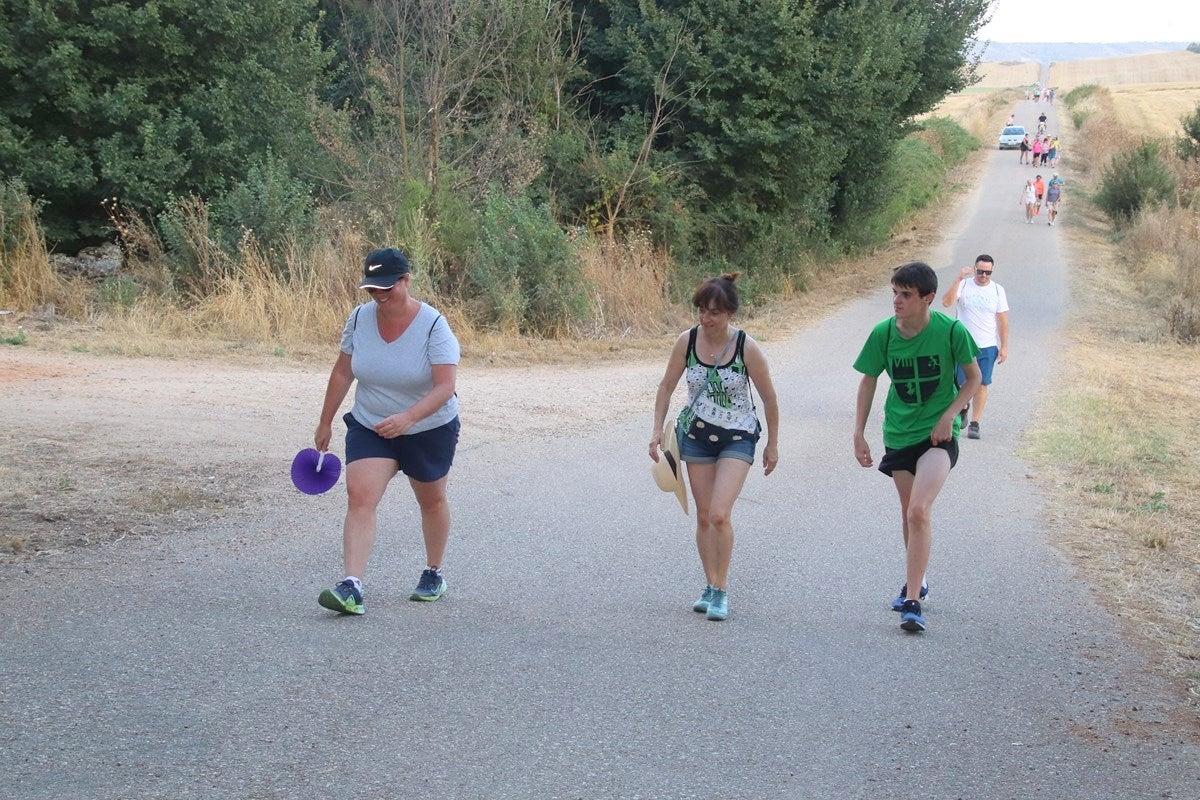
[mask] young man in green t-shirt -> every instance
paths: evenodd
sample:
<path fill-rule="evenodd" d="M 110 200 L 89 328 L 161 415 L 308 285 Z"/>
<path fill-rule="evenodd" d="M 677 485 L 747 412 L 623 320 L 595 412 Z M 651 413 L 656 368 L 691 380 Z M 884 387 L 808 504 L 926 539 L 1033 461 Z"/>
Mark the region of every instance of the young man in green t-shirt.
<path fill-rule="evenodd" d="M 926 630 L 920 602 L 929 591 L 924 579 L 931 547 L 931 511 L 935 500 L 958 456 L 959 414 L 981 384 L 981 375 L 975 359 L 979 351 L 967 329 L 956 320 L 929 308 L 937 292 L 937 276 L 927 264 L 914 262 L 896 269 L 892 279 L 894 316 L 875 325 L 854 364 L 854 369 L 863 374 L 857 396 L 854 441 L 855 457 L 864 468 L 874 464 L 864 433 L 880 373 L 886 371 L 892 382 L 884 403 L 883 437 L 885 452 L 878 469 L 893 478 L 900 500 L 906 556 L 906 582 L 891 607 L 901 613 L 901 629 L 914 632 Z M 955 365 L 961 366 L 967 379 L 961 387 L 955 386 Z"/>

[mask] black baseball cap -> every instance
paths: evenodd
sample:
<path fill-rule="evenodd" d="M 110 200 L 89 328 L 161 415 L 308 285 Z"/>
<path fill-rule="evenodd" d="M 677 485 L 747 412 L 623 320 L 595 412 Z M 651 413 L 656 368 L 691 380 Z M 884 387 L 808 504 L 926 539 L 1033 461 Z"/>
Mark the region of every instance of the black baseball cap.
<path fill-rule="evenodd" d="M 358 288 L 390 289 L 403 276 L 410 273 L 410 267 L 406 256 L 398 249 L 389 247 L 372 251 L 364 260 L 364 277 Z"/>

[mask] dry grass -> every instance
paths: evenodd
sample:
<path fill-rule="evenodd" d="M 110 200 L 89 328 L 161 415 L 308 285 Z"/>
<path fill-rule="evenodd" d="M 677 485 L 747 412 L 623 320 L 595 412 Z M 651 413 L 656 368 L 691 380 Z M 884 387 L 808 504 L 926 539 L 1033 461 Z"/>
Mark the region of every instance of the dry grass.
<path fill-rule="evenodd" d="M 1003 125 L 1003 121 L 1021 94 L 1012 90 L 994 90 L 986 93 L 968 92 L 949 96 L 927 116 L 938 116 L 949 117 L 957 122 L 974 137 L 984 142 L 991 142 Z"/>
<path fill-rule="evenodd" d="M 1003 89 L 1023 89 L 1032 86 L 1039 78 L 1040 64 L 1028 62 L 1010 62 L 984 62 L 979 65 L 980 82 L 971 89 L 978 91 L 991 91 Z"/>
<path fill-rule="evenodd" d="M 54 302 L 62 296 L 64 286 L 50 265 L 44 238 L 38 225 L 36 213 L 26 197 L 20 207 L 8 210 L 0 204 L 0 308 L 27 312 Z"/>
<path fill-rule="evenodd" d="M 1124 126 L 1138 130 L 1150 136 L 1172 137 L 1183 133 L 1181 119 L 1194 111 L 1200 101 L 1200 80 L 1184 83 L 1160 84 L 1135 84 L 1112 86 L 1111 92 L 1117 118 Z"/>
<path fill-rule="evenodd" d="M 1200 83 L 1200 54 L 1183 51 L 1168 53 L 1159 53 L 1113 58 L 1080 60 L 1054 63 L 1051 67 L 1049 85 L 1056 87 L 1059 97 L 1079 85 L 1095 84 L 1109 87 L 1126 84 L 1151 84 Z"/>
<path fill-rule="evenodd" d="M 1200 449 L 1200 429 L 1190 423 L 1200 412 L 1200 358 L 1195 346 L 1179 343 L 1181 303 L 1190 305 L 1193 322 L 1200 297 L 1200 218 L 1195 210 L 1180 208 L 1147 213 L 1116 242 L 1101 214 L 1081 200 L 1099 179 L 1095 165 L 1107 164 L 1114 152 L 1141 138 L 1143 131 L 1123 128 L 1107 89 L 1088 99 L 1091 112 L 1069 157 L 1078 213 L 1063 226 L 1073 252 L 1088 254 L 1073 265 L 1075 285 L 1088 288 L 1074 297 L 1067 352 L 1062 354 L 1056 392 L 1042 403 L 1040 415 L 1027 438 L 1028 454 L 1040 465 L 1050 501 L 1048 513 L 1052 536 L 1132 631 L 1149 638 L 1164 672 L 1183 681 L 1194 707 L 1200 706 L 1200 472 L 1194 456 Z"/>
<path fill-rule="evenodd" d="M 1200 97 L 1200 54 L 1183 51 L 1104 59 L 1083 60 L 1055 63 L 1050 69 L 1050 85 L 1055 86 L 1061 95 L 1080 85 L 1093 84 L 1108 88 L 1111 102 L 1112 121 L 1140 136 L 1169 136 L 1181 133 L 1180 119 L 1195 110 Z"/>

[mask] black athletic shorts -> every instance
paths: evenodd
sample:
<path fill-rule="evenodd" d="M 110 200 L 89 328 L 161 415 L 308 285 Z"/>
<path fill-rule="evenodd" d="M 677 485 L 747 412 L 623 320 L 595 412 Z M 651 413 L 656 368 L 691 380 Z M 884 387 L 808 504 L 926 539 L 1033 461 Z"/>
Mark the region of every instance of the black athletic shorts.
<path fill-rule="evenodd" d="M 906 471 L 915 475 L 918 458 L 935 446 L 928 439 L 917 444 L 902 448 L 885 448 L 885 453 L 877 469 L 890 477 L 894 471 Z M 950 457 L 951 469 L 955 466 L 959 453 L 958 442 L 955 437 L 950 440 L 936 445 L 936 447 L 946 450 Z"/>

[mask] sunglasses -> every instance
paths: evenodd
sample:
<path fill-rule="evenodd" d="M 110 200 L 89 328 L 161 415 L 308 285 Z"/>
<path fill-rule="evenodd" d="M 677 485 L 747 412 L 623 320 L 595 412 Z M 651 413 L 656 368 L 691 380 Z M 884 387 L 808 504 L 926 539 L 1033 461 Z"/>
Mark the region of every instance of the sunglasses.
<path fill-rule="evenodd" d="M 976 269 L 976 274 L 981 276 L 985 275 L 990 276 L 993 272 L 993 270 L 988 270 Z"/>

